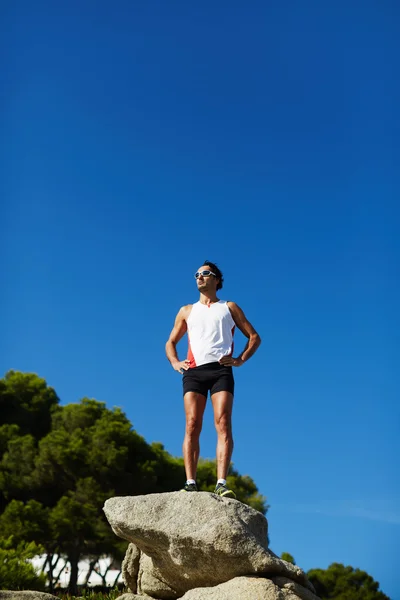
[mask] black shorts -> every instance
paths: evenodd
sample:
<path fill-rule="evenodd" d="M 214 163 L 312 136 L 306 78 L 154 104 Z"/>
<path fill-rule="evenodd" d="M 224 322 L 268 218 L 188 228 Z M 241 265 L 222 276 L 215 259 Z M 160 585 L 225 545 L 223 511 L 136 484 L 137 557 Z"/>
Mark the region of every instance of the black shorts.
<path fill-rule="evenodd" d="M 232 367 L 222 365 L 217 362 L 212 362 L 197 367 L 191 368 L 183 373 L 183 392 L 184 396 L 188 392 L 197 392 L 207 397 L 209 390 L 211 395 L 220 391 L 227 391 L 234 394 L 234 379 L 232 371 Z"/>

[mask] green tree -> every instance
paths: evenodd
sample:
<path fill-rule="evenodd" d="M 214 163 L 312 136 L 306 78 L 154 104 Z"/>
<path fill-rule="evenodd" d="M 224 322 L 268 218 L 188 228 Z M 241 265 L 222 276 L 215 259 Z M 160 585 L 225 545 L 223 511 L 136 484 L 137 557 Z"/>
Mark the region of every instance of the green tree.
<path fill-rule="evenodd" d="M 26 503 L 14 499 L 9 503 L 4 511 L 0 516 L 0 530 L 3 538 L 13 538 L 13 543 L 17 545 L 27 540 L 34 540 L 42 546 L 46 546 L 48 541 L 51 536 L 49 525 L 49 517 L 50 509 L 43 507 L 43 505 L 32 499 Z"/>
<path fill-rule="evenodd" d="M 78 561 L 84 557 L 110 553 L 114 556 L 121 556 L 121 545 L 106 521 L 102 509 L 105 499 L 115 495 L 135 495 L 167 490 L 166 486 L 183 480 L 183 469 L 171 459 L 160 444 L 150 445 L 132 429 L 132 425 L 120 409 L 107 409 L 105 404 L 89 399 L 83 399 L 80 403 L 54 407 L 52 414 L 52 430 L 36 444 L 32 435 L 16 435 L 19 431 L 13 430 L 14 438 L 8 434 L 7 451 L 3 453 L 0 469 L 0 486 L 9 504 L 3 514 L 2 522 L 16 523 L 17 517 L 26 525 L 26 538 L 42 543 L 48 554 L 49 578 L 51 578 L 51 556 L 58 552 L 68 559 L 71 565 L 70 592 L 76 592 Z M 34 507 L 43 525 L 40 530 L 35 530 L 29 517 Z M 27 502 L 26 507 L 11 502 L 35 498 L 35 507 Z"/>
<path fill-rule="evenodd" d="M 289 553 L 285 552 L 284 551 L 281 555 L 281 559 L 285 560 L 285 561 L 290 563 L 294 565 L 296 564 L 295 561 L 294 557 Z"/>
<path fill-rule="evenodd" d="M 0 426 L 0 461 L 4 454 L 7 450 L 8 444 L 11 440 L 19 435 L 20 429 L 18 425 L 14 424 L 4 424 Z"/>
<path fill-rule="evenodd" d="M 15 499 L 27 500 L 32 497 L 33 492 L 35 486 L 32 479 L 32 474 L 35 464 L 35 459 L 37 455 L 37 446 L 33 435 L 17 435 L 14 431 L 14 435 L 8 440 L 6 451 L 3 454 L 0 463 L 0 480 L 1 504 L 0 509 L 8 501 Z"/>
<path fill-rule="evenodd" d="M 105 519 L 102 509 L 105 499 L 115 495 L 131 495 L 149 493 L 157 489 L 157 471 L 160 467 L 160 456 L 166 461 L 161 449 L 154 450 L 132 429 L 132 425 L 120 409 L 107 409 L 104 403 L 85 398 L 79 403 L 56 408 L 53 413 L 53 426 L 51 432 L 41 440 L 32 477 L 36 484 L 39 499 L 50 507 L 49 524 L 53 539 L 57 541 L 58 551 L 69 560 L 71 567 L 69 591 L 76 594 L 78 563 L 83 557 L 103 554 L 107 551 L 113 555 L 119 552 L 120 545 Z"/>
<path fill-rule="evenodd" d="M 364 571 L 338 563 L 333 563 L 326 570 L 320 569 L 315 569 L 311 570 L 307 573 L 308 577 L 315 587 L 317 595 L 323 600 L 391 600 L 383 592 L 379 591 L 379 583 Z"/>
<path fill-rule="evenodd" d="M 80 403 L 59 407 L 54 411 L 52 431 L 39 442 L 39 451 L 32 476 L 38 487 L 45 491 L 47 500 L 52 496 L 52 504 L 65 493 L 75 488 L 77 483 L 81 478 L 92 477 L 102 490 L 108 494 L 113 493 L 120 495 L 129 494 L 133 495 L 165 490 L 165 483 L 172 469 L 174 482 L 182 481 L 182 473 L 169 460 L 169 455 L 158 445 L 151 446 L 133 430 L 131 423 L 119 408 L 107 409 L 104 403 L 85 398 Z"/>
<path fill-rule="evenodd" d="M 29 560 L 41 553 L 41 548 L 34 543 L 21 542 L 16 547 L 11 536 L 9 539 L 0 538 L 0 589 L 9 590 L 17 590 L 26 589 L 44 591 L 46 578 L 43 574 L 39 575 L 35 570 Z"/>
<path fill-rule="evenodd" d="M 51 425 L 51 416 L 53 408 L 58 405 L 59 400 L 53 388 L 49 387 L 45 380 L 32 373 L 23 373 L 10 370 L 0 382 L 0 513 L 4 508 L 7 502 L 14 498 L 26 500 L 32 497 L 32 489 L 30 477 L 33 466 L 33 460 L 36 453 L 38 441 L 50 431 Z"/>
<path fill-rule="evenodd" d="M 3 538 L 12 538 L 12 544 L 16 550 L 20 545 L 26 543 L 25 540 L 35 540 L 46 554 L 46 560 L 43 566 L 43 572 L 47 572 L 48 580 L 50 591 L 53 591 L 53 585 L 54 581 L 53 572 L 59 558 L 57 553 L 58 545 L 51 530 L 49 521 L 50 509 L 45 507 L 40 503 L 32 499 L 26 503 L 14 499 L 7 506 L 4 511 L 0 516 L 0 530 Z"/>
<path fill-rule="evenodd" d="M 31 434 L 35 439 L 39 439 L 49 432 L 51 425 L 51 414 L 52 408 L 58 404 L 59 400 L 53 388 L 49 387 L 45 380 L 32 373 L 24 373 L 10 370 L 0 382 L 0 426 L 7 424 L 19 425 L 18 426 L 22 435 Z"/>

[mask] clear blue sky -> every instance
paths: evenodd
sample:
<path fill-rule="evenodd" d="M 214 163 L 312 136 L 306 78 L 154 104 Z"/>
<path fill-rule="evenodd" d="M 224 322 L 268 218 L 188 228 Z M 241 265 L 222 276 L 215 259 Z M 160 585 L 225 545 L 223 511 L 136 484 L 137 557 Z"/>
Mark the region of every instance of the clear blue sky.
<path fill-rule="evenodd" d="M 165 359 L 164 345 L 179 307 L 198 299 L 193 274 L 206 258 L 219 263 L 227 281 L 220 297 L 238 302 L 263 338 L 261 349 L 236 375 L 237 389 L 234 412 L 235 468 L 253 477 L 268 501 L 271 546 L 275 552 L 289 551 L 304 570 L 340 562 L 367 570 L 391 598 L 400 600 L 397 560 L 400 551 L 399 396 L 399 248 L 400 149 L 399 104 L 400 7 L 397 1 L 216 2 L 38 2 L 5 2 L 0 9 L 1 84 L 5 93 L 1 101 L 0 191 L 1 309 L 0 375 L 11 369 L 36 372 L 53 386 L 64 404 L 89 396 L 123 408 L 137 431 L 149 441 L 161 441 L 172 455 L 180 455 L 184 424 L 180 378 Z M 215 446 L 211 406 L 207 407 L 201 455 L 212 458 Z M 239 350 L 246 341 L 238 334 L 236 344 Z M 181 359 L 185 356 L 186 342 L 179 345 Z"/>

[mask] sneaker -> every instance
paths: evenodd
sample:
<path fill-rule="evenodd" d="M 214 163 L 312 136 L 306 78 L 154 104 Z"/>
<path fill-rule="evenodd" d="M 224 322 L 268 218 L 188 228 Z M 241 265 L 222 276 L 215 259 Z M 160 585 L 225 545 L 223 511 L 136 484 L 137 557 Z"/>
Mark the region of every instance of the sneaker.
<path fill-rule="evenodd" d="M 190 483 L 186 483 L 184 487 L 181 491 L 192 492 L 198 492 L 198 489 L 196 484 Z"/>
<path fill-rule="evenodd" d="M 214 493 L 219 496 L 223 497 L 227 497 L 236 498 L 236 494 L 225 485 L 221 484 L 217 484 Z"/>

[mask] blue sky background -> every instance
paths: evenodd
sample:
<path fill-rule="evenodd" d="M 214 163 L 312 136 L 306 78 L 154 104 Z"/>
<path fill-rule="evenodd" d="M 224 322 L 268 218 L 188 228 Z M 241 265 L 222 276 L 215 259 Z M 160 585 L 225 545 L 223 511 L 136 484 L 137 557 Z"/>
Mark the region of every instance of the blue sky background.
<path fill-rule="evenodd" d="M 218 262 L 227 281 L 220 297 L 236 301 L 262 336 L 262 347 L 249 363 L 236 372 L 237 390 L 234 412 L 235 468 L 253 478 L 271 506 L 268 514 L 272 550 L 290 552 L 304 570 L 337 561 L 368 571 L 392 599 L 400 600 L 397 560 L 400 551 L 399 324 L 399 121 L 400 89 L 398 76 L 400 7 L 396 0 L 268 3 L 210 2 L 42 2 L 3 3 L 0 9 L 1 102 L 0 189 L 1 311 L 0 374 L 12 369 L 36 372 L 55 388 L 63 404 L 88 396 L 122 408 L 147 441 L 161 441 L 172 455 L 180 455 L 184 424 L 180 378 L 165 359 L 164 346 L 179 306 L 198 300 L 193 274 L 206 258 Z M 208 405 L 202 439 L 202 456 L 213 458 L 216 444 L 211 410 Z M 235 347 L 242 348 L 246 340 L 238 334 Z M 180 357 L 185 357 L 186 342 L 180 342 Z"/>

